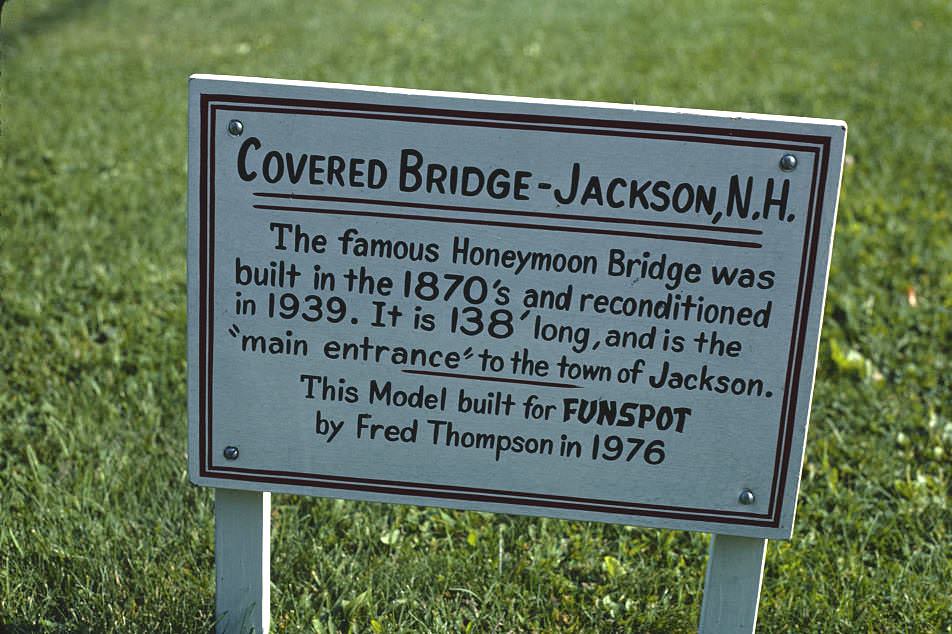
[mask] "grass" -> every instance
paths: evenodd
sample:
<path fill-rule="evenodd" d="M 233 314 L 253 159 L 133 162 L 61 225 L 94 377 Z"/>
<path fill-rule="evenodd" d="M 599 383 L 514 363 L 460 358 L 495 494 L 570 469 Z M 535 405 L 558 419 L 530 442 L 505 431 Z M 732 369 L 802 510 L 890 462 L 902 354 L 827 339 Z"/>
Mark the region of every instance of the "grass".
<path fill-rule="evenodd" d="M 952 426 L 952 9 L 947 2 L 791 3 L 761 6 L 740 2 L 411 3 L 192 2 L 14 0 L 3 7 L 0 188 L 0 620 L 10 632 L 207 632 L 214 618 L 212 493 L 190 485 L 185 473 L 185 176 L 186 78 L 193 71 L 830 117 L 850 122 L 848 154 L 797 528 L 792 541 L 769 543 L 759 625 L 762 632 L 952 632 L 952 511 L 949 504 Z M 528 518 L 276 496 L 273 515 L 273 619 L 275 631 L 601 631 L 688 632 L 696 627 L 708 539 L 705 535 Z"/>

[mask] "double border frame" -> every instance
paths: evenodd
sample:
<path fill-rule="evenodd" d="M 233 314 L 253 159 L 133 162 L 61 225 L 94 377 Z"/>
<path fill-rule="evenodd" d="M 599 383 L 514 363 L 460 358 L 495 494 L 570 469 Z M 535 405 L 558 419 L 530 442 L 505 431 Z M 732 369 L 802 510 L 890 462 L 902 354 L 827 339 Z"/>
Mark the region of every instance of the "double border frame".
<path fill-rule="evenodd" d="M 558 510 L 630 516 L 635 524 L 637 516 L 776 529 L 780 527 L 796 422 L 797 404 L 814 286 L 832 138 L 828 136 L 702 126 L 515 113 L 458 110 L 347 102 L 204 93 L 200 94 L 199 256 L 198 462 L 198 476 L 266 485 L 273 484 L 333 491 L 355 491 L 383 495 L 402 496 L 464 502 L 475 502 Z M 455 126 L 468 126 L 650 139 L 774 149 L 813 155 L 811 186 L 804 231 L 793 326 L 791 332 L 773 474 L 767 513 L 759 513 L 661 505 L 427 483 L 395 481 L 311 473 L 246 468 L 214 463 L 213 443 L 213 348 L 214 316 L 210 306 L 214 305 L 215 213 L 215 144 L 219 112 L 260 112 L 290 115 L 360 118 Z"/>

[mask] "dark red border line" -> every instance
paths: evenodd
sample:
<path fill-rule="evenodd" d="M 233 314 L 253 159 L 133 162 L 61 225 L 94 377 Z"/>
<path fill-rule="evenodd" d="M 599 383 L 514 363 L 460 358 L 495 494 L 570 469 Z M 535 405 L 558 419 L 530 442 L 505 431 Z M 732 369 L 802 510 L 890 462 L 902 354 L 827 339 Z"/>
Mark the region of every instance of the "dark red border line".
<path fill-rule="evenodd" d="M 588 503 L 625 510 L 638 509 L 663 509 L 689 512 L 692 508 L 610 500 L 583 498 L 560 495 L 469 487 L 461 485 L 447 485 L 389 480 L 322 474 L 307 474 L 312 480 L 324 482 L 374 485 L 382 487 L 414 488 L 418 490 L 429 490 L 445 492 L 459 492 L 489 496 L 549 500 Z M 284 478 L 299 478 L 303 475 L 296 472 L 223 466 L 218 466 L 217 470 L 230 473 L 259 473 Z M 749 512 L 729 511 L 719 511 L 718 515 L 729 516 L 748 517 L 755 516 Z M 754 517 L 767 518 L 766 513 Z"/>
<path fill-rule="evenodd" d="M 208 98 L 216 102 L 231 103 L 253 103 L 314 109 L 323 108 L 334 110 L 343 110 L 415 114 L 462 119 L 479 119 L 497 122 L 510 121 L 530 123 L 546 123 L 564 126 L 580 126 L 645 131 L 649 130 L 699 134 L 715 136 L 769 139 L 810 144 L 822 144 L 828 137 L 817 135 L 796 134 L 744 129 L 732 129 L 705 126 L 599 119 L 518 113 L 456 110 L 426 107 L 387 105 L 369 103 L 268 97 L 256 97 L 227 94 L 207 94 Z M 618 114 L 624 114 L 627 110 L 617 109 Z M 616 111 L 605 109 L 606 113 Z M 530 103 L 517 105 L 535 105 Z M 665 112 L 658 115 L 665 116 Z"/>
<path fill-rule="evenodd" d="M 694 223 L 679 223 L 611 217 L 589 216 L 578 214 L 569 214 L 519 210 L 509 210 L 482 208 L 466 206 L 362 198 L 320 195 L 309 195 L 290 193 L 254 192 L 254 196 L 281 199 L 378 205 L 408 208 L 456 211 L 471 213 L 534 217 L 586 221 L 672 228 L 689 230 L 719 232 L 752 235 L 763 235 L 763 230 L 698 224 Z"/>
<path fill-rule="evenodd" d="M 404 214 L 365 210 L 339 209 L 341 208 L 328 209 L 282 205 L 272 205 L 254 204 L 253 209 L 269 211 L 280 211 L 394 219 L 401 219 L 442 223 L 505 227 L 546 231 L 644 238 L 687 242 L 756 249 L 762 247 L 760 243 L 694 236 L 670 235 L 608 229 L 562 226 L 475 219 L 464 219 L 451 217 L 413 214 Z"/>
<path fill-rule="evenodd" d="M 734 518 L 730 515 L 749 517 L 751 515 L 724 511 L 721 516 L 705 516 L 702 520 L 692 514 L 666 511 L 662 512 L 654 512 L 647 508 L 631 509 L 602 504 L 597 500 L 585 500 L 581 503 L 558 500 L 556 496 L 547 496 L 543 499 L 535 499 L 528 497 L 520 497 L 518 492 L 497 496 L 485 493 L 470 494 L 453 491 L 449 492 L 437 491 L 421 491 L 418 483 L 413 483 L 413 488 L 406 488 L 387 483 L 379 485 L 355 484 L 357 478 L 349 482 L 323 481 L 317 476 L 306 479 L 290 476 L 285 477 L 271 471 L 220 467 L 218 471 L 229 472 L 224 474 L 216 473 L 215 477 L 245 481 L 284 484 L 311 488 L 318 487 L 323 488 L 453 500 L 462 501 L 472 501 L 586 511 L 621 515 L 640 516 L 731 524 L 738 524 L 762 527 L 771 527 L 769 520 L 750 521 Z M 270 474 L 273 478 L 265 479 L 250 474 Z M 662 507 L 668 509 L 677 507 Z"/>
<path fill-rule="evenodd" d="M 216 116 L 218 110 L 212 106 L 210 116 L 210 126 L 209 135 L 211 159 L 208 181 L 209 190 L 208 199 L 210 207 L 209 222 L 208 254 L 207 261 L 210 273 L 207 277 L 207 298 L 214 307 L 214 257 L 215 215 L 214 211 L 215 193 L 214 163 L 215 151 L 215 142 L 217 121 Z M 206 310 L 208 325 L 206 334 L 210 333 L 208 344 L 207 370 L 208 376 L 208 395 L 206 408 L 209 423 L 206 435 L 209 473 L 214 468 L 213 461 L 213 430 L 212 426 L 213 414 L 212 380 L 214 359 L 213 348 L 214 318 L 214 311 L 210 308 Z"/>
<path fill-rule="evenodd" d="M 206 447 L 210 447 L 212 443 L 206 443 L 204 418 L 207 397 L 206 392 L 205 372 L 206 352 L 208 336 L 206 330 L 206 313 L 208 305 L 204 280 L 208 277 L 207 256 L 208 249 L 207 244 L 208 235 L 207 220 L 209 203 L 206 198 L 207 192 L 207 162 L 209 141 L 208 134 L 207 97 L 203 95 L 200 101 L 200 172 L 199 177 L 200 185 L 199 254 L 199 364 L 200 368 L 199 379 L 199 414 L 201 422 L 199 426 L 199 471 L 201 476 L 206 476 Z"/>
<path fill-rule="evenodd" d="M 779 526 L 783 493 L 789 464 L 798 389 L 819 238 L 826 174 L 829 165 L 830 137 L 821 136 L 628 121 L 613 121 L 507 113 L 472 112 L 401 106 L 206 94 L 201 96 L 200 251 L 200 300 L 199 437 L 200 475 L 275 484 L 373 492 L 394 495 L 533 506 L 775 528 Z M 813 153 L 814 157 L 808 218 L 805 224 L 802 255 L 776 456 L 768 512 L 761 514 L 576 498 L 547 494 L 421 483 L 383 482 L 360 478 L 242 468 L 213 465 L 212 440 L 212 348 L 213 316 L 208 304 L 214 292 L 214 226 L 214 179 L 216 114 L 217 109 L 396 120 L 448 125 L 474 125 L 579 134 L 592 134 L 772 148 Z M 327 197 L 330 202 L 358 202 L 427 208 L 420 204 Z M 295 110 L 249 106 L 211 105 L 218 101 L 229 103 L 265 103 L 311 109 Z M 671 237 L 618 231 L 619 235 L 663 239 Z M 340 210 L 293 208 L 297 211 L 342 214 Z M 388 217 L 428 220 L 433 218 L 390 213 Z M 278 194 L 271 197 L 322 199 L 317 197 Z M 467 212 L 479 209 L 446 206 L 446 210 Z M 751 142 L 744 139 L 771 139 L 788 143 Z M 354 112 L 317 111 L 313 108 L 329 108 Z M 679 132 L 675 135 L 659 135 L 648 131 Z M 818 160 L 822 154 L 822 168 L 817 179 Z M 408 373 L 437 374 L 424 371 L 403 370 Z M 798 146 L 790 143 L 807 143 L 821 146 Z M 405 116 L 390 116 L 383 112 L 400 113 Z M 756 230 L 734 229 L 738 234 Z M 688 136 L 702 134 L 725 138 Z M 543 127 L 545 123 L 562 127 Z M 731 228 L 706 228 L 713 231 Z M 506 121 L 525 125 L 508 125 Z"/>
<path fill-rule="evenodd" d="M 441 118 L 429 116 L 392 115 L 377 113 L 369 113 L 328 110 L 305 110 L 301 109 L 228 106 L 226 110 L 242 112 L 259 112 L 281 114 L 294 114 L 407 122 L 472 127 L 484 127 L 516 130 L 582 134 L 588 135 L 714 144 L 805 152 L 813 151 L 813 147 L 806 145 L 793 145 L 789 143 L 770 143 L 762 141 L 741 140 L 735 136 L 727 138 L 715 138 L 703 136 L 646 132 L 633 132 L 626 130 L 618 130 L 595 128 L 567 128 L 562 125 L 541 125 L 521 123 L 505 123 L 494 121 L 472 120 L 453 118 Z M 386 111 L 388 107 L 380 107 L 379 110 Z"/>
<path fill-rule="evenodd" d="M 813 282 L 815 277 L 816 257 L 819 243 L 820 223 L 818 217 L 812 230 L 810 256 L 808 262 L 807 282 L 804 291 L 804 302 L 803 311 L 804 315 L 809 315 Z M 830 145 L 829 140 L 825 143 L 819 173 L 819 184 L 817 188 L 817 208 L 822 210 L 829 164 Z M 804 341 L 806 336 L 807 320 L 803 319 L 800 325 L 799 340 L 799 347 L 797 351 L 796 366 L 801 368 L 804 354 Z M 793 378 L 793 383 L 790 389 L 791 395 L 791 409 L 795 412 L 801 374 L 797 372 Z M 789 463 L 789 457 L 792 447 L 792 439 L 794 426 L 790 425 L 785 431 L 785 463 Z M 782 492 L 786 484 L 787 472 L 786 468 L 780 472 L 780 482 L 777 489 Z M 777 512 L 778 518 L 782 509 L 783 497 L 778 495 L 778 503 Z"/>
<path fill-rule="evenodd" d="M 788 352 L 788 360 L 784 383 L 785 387 L 781 407 L 781 415 L 784 420 L 793 418 L 796 411 L 796 394 L 789 388 L 794 374 L 800 366 L 796 361 L 797 351 L 802 344 L 801 337 L 792 336 Z M 804 249 L 802 250 L 795 305 L 798 308 L 792 328 L 793 333 L 799 333 L 801 322 L 805 323 L 808 313 L 798 309 L 803 305 L 804 291 L 804 274 L 807 269 L 808 252 L 806 246 L 812 234 L 811 229 L 814 224 L 813 214 L 808 214 L 804 229 Z M 790 450 L 786 443 L 787 434 L 783 425 L 778 436 L 768 512 L 773 513 L 778 494 L 783 488 L 779 487 L 781 467 L 788 462 Z M 819 162 L 818 152 L 814 152 L 814 156 L 811 182 L 818 182 L 817 173 Z M 816 188 L 811 188 L 808 204 L 809 210 L 814 207 Z M 816 245 L 812 245 L 812 251 L 815 256 Z"/>

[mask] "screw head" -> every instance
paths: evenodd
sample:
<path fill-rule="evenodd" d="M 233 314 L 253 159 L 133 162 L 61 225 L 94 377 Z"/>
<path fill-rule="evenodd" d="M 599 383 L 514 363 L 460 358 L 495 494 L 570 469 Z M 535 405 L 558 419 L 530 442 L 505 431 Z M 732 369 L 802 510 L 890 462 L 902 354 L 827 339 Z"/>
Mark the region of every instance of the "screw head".
<path fill-rule="evenodd" d="M 755 500 L 755 496 L 752 490 L 748 489 L 743 489 L 740 494 L 738 500 L 741 504 L 746 505 L 750 505 L 754 504 Z"/>
<path fill-rule="evenodd" d="M 237 447 L 233 446 L 227 446 L 223 452 L 224 457 L 228 460 L 233 460 L 237 459 L 239 455 L 239 451 Z"/>
<path fill-rule="evenodd" d="M 789 172 L 795 170 L 797 166 L 798 161 L 795 155 L 791 154 L 784 154 L 781 158 L 779 162 L 779 166 L 781 170 L 785 172 Z"/>
<path fill-rule="evenodd" d="M 227 128 L 228 132 L 233 136 L 240 136 L 243 132 L 243 125 L 241 121 L 236 119 L 232 119 L 234 120 L 229 121 Z"/>

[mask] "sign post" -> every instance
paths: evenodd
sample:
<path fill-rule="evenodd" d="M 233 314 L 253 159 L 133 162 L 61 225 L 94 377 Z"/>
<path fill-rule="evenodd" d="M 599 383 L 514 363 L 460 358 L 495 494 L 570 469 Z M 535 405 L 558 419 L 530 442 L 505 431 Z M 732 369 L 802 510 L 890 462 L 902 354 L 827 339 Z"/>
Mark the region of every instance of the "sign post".
<path fill-rule="evenodd" d="M 219 488 L 215 492 L 216 619 L 216 632 L 268 632 L 270 620 L 270 493 Z"/>
<path fill-rule="evenodd" d="M 486 96 L 214 76 L 193 76 L 189 96 L 189 471 L 194 483 L 215 488 L 220 628 L 243 622 L 267 630 L 268 491 L 609 522 L 714 533 L 700 627 L 706 631 L 753 630 L 767 539 L 791 538 L 805 442 L 846 132 L 840 121 Z"/>
<path fill-rule="evenodd" d="M 754 633 L 767 544 L 765 539 L 713 534 L 711 543 L 704 588 L 699 630 L 701 634 L 732 633 Z"/>

